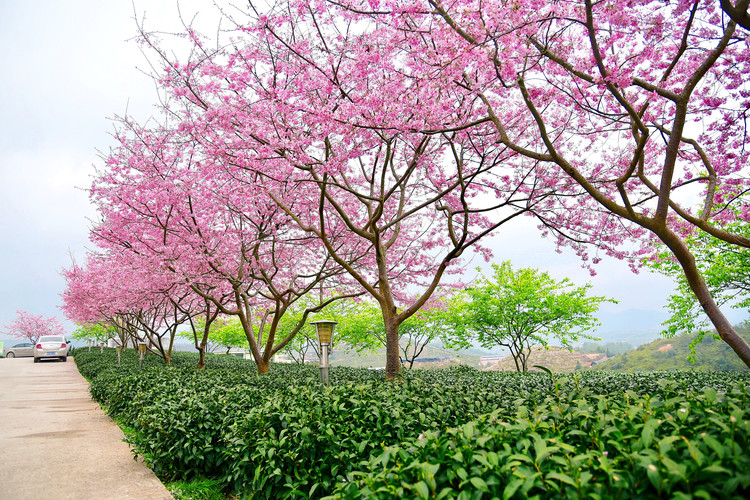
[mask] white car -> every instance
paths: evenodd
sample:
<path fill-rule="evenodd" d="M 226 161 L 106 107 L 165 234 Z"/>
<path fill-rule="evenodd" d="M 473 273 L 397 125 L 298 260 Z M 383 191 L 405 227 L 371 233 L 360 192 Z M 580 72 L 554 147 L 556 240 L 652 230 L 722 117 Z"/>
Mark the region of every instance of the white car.
<path fill-rule="evenodd" d="M 62 361 L 67 361 L 67 357 L 70 347 L 70 345 L 63 336 L 41 336 L 37 341 L 34 350 L 34 362 L 36 363 L 43 359 L 56 358 Z"/>
<path fill-rule="evenodd" d="M 11 347 L 4 347 L 3 352 L 4 357 L 8 358 L 23 357 L 29 357 L 33 356 L 34 344 L 28 343 L 18 343 Z"/>

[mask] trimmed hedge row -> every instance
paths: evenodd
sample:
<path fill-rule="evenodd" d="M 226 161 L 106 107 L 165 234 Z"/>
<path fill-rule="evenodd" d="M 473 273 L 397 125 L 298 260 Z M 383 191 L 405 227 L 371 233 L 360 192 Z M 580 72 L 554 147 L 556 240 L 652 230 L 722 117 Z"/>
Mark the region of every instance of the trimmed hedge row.
<path fill-rule="evenodd" d="M 423 437 L 386 448 L 361 465 L 362 471 L 348 474 L 348 482 L 340 485 L 331 499 L 390 498 L 457 498 L 463 500 L 486 498 L 590 498 L 611 499 L 652 498 L 703 499 L 728 498 L 744 499 L 750 497 L 750 411 L 747 388 L 739 387 L 720 397 L 713 388 L 698 394 L 685 394 L 675 389 L 677 384 L 669 384 L 656 396 L 639 396 L 630 391 L 618 396 L 571 394 L 547 398 L 535 407 L 520 406 L 512 418 L 497 412 L 459 427 L 439 432 L 427 432 Z"/>
<path fill-rule="evenodd" d="M 568 477 L 587 483 L 581 491 L 596 495 L 604 483 L 605 466 L 582 466 L 604 458 L 623 479 L 637 475 L 642 468 L 621 465 L 642 463 L 632 453 L 658 450 L 658 441 L 671 436 L 671 447 L 678 449 L 696 427 L 691 420 L 678 421 L 692 427 L 658 426 L 646 432 L 673 432 L 639 449 L 631 437 L 645 432 L 636 423 L 669 406 L 656 401 L 670 401 L 692 415 L 704 415 L 711 408 L 698 405 L 698 392 L 705 387 L 726 394 L 714 398 L 715 411 L 710 417 L 726 426 L 731 417 L 747 423 L 746 393 L 738 392 L 750 379 L 749 374 L 670 372 L 651 374 L 623 374 L 588 372 L 556 381 L 546 374 L 483 372 L 465 368 L 407 372 L 402 384 L 384 384 L 382 372 L 362 369 L 332 368 L 330 389 L 320 388 L 318 368 L 276 364 L 268 375 L 258 376 L 253 363 L 225 356 L 208 356 L 206 370 L 196 371 L 195 356 L 177 352 L 168 368 L 151 356 L 140 371 L 134 352 L 124 351 L 122 365 L 117 365 L 114 350 L 77 352 L 76 363 L 91 383 L 91 394 L 110 414 L 131 429 L 129 441 L 139 455 L 164 479 L 203 477 L 220 480 L 228 491 L 259 498 L 320 497 L 334 493 L 339 498 L 353 498 L 363 494 L 389 498 L 395 495 L 409 496 L 471 494 L 466 498 L 521 495 L 570 495 Z M 600 432 L 621 433 L 622 450 L 590 445 L 578 432 L 586 432 L 590 425 L 600 426 Z M 652 481 L 628 482 L 623 494 L 660 495 Z M 533 457 L 540 442 L 552 450 L 542 461 L 546 469 L 513 456 Z M 744 463 L 727 451 L 720 462 L 709 463 L 736 473 Z M 494 453 L 486 471 L 471 472 L 478 457 Z M 567 471 L 575 464 L 593 477 L 573 475 Z M 455 463 L 439 452 L 461 453 Z M 734 490 L 746 492 L 747 484 L 740 478 Z M 662 492 L 684 491 L 670 482 Z M 530 480 L 525 467 L 540 474 Z M 617 431 L 626 420 L 632 428 Z M 736 436 L 747 436 L 735 425 Z M 728 436 L 721 434 L 719 441 L 723 446 Z M 714 457 L 701 448 L 697 448 L 703 456 Z"/>

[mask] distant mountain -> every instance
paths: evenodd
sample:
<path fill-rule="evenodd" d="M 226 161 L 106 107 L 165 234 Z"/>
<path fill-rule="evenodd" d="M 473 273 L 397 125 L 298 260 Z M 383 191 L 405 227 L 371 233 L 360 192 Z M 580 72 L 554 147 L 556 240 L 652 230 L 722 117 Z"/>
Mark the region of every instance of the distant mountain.
<path fill-rule="evenodd" d="M 596 315 L 602 324 L 599 330 L 603 333 L 609 332 L 642 331 L 659 331 L 663 330 L 662 323 L 668 319 L 669 315 L 666 311 L 658 310 L 627 309 L 622 311 L 615 312 L 601 311 Z"/>
<path fill-rule="evenodd" d="M 690 354 L 689 344 L 695 339 L 695 335 L 684 334 L 667 339 L 660 339 L 640 346 L 634 350 L 612 358 L 597 365 L 591 369 L 621 371 L 628 372 L 670 369 L 691 370 L 714 370 L 727 371 L 731 370 L 746 371 L 747 367 L 736 355 L 726 343 L 709 335 L 705 336 L 702 342 L 696 345 L 695 352 L 695 363 L 690 363 L 687 358 Z M 735 327 L 742 336 L 750 343 L 750 329 L 741 327 Z"/>
<path fill-rule="evenodd" d="M 624 311 L 614 312 L 601 311 L 596 315 L 602 324 L 593 335 L 602 339 L 602 342 L 627 342 L 634 346 L 638 346 L 652 341 L 658 337 L 663 329 L 662 323 L 670 317 L 666 311 L 629 309 Z"/>

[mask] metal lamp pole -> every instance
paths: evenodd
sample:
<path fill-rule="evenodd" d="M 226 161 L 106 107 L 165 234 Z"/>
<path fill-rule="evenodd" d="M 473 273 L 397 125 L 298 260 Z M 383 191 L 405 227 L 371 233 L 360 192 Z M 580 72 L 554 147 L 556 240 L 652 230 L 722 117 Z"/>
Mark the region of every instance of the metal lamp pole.
<path fill-rule="evenodd" d="M 139 343 L 138 347 L 139 351 L 139 369 L 142 369 L 142 365 L 146 348 L 146 344 L 144 343 Z"/>
<path fill-rule="evenodd" d="M 319 321 L 311 322 L 311 324 L 315 325 L 320 346 L 320 359 L 321 381 L 323 385 L 328 386 L 329 351 L 331 343 L 334 328 L 337 322 L 328 320 L 321 320 Z"/>

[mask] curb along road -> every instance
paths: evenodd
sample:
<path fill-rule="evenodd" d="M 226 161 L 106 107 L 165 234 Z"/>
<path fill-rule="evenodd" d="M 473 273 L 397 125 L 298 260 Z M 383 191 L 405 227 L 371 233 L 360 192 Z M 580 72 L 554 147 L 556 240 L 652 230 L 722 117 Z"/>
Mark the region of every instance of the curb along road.
<path fill-rule="evenodd" d="M 69 357 L 67 363 L 54 360 L 33 363 L 33 358 L 0 359 L 0 445 L 0 498 L 7 500 L 64 499 L 78 500 L 153 499 L 173 499 L 167 489 L 143 463 L 135 461 L 121 431 L 90 397 L 87 382 L 78 372 L 73 358 Z"/>

